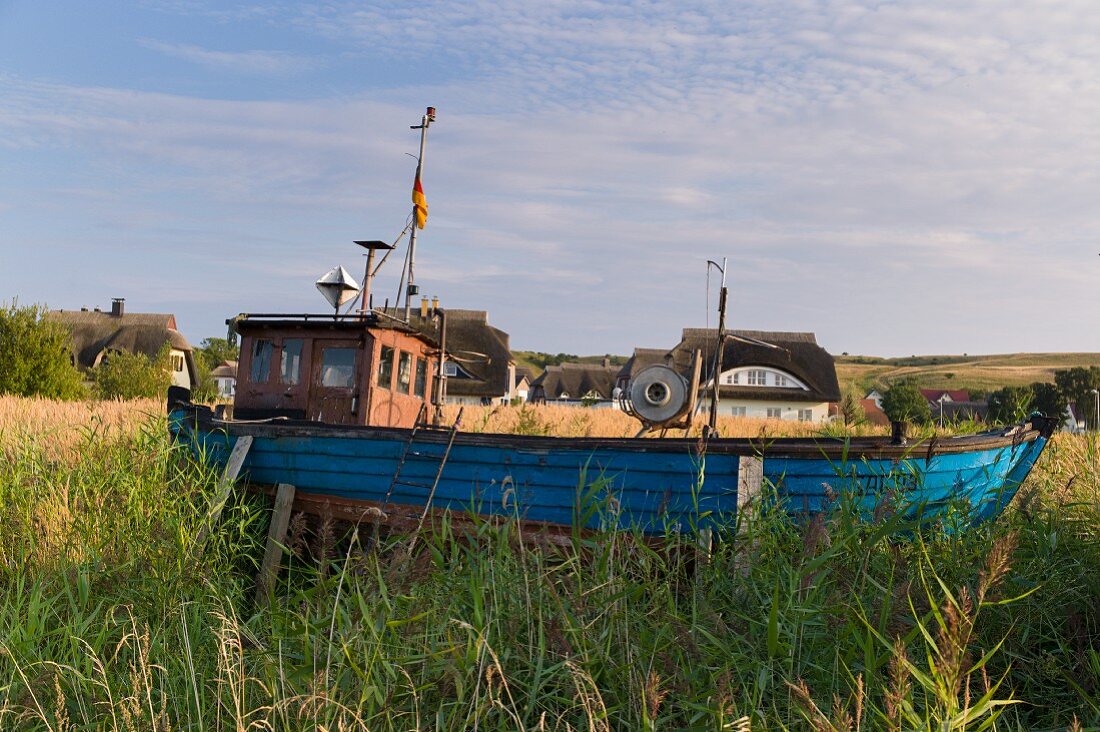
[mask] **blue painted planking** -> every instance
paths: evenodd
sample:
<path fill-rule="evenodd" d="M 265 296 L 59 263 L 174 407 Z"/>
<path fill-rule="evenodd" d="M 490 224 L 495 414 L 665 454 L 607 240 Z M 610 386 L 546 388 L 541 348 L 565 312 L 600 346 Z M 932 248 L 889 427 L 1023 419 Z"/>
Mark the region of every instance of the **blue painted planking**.
<path fill-rule="evenodd" d="M 580 517 L 589 528 L 636 527 L 650 533 L 732 524 L 737 503 L 739 457 L 714 452 L 701 459 L 689 443 L 676 443 L 666 452 L 632 450 L 619 445 L 594 443 L 589 449 L 578 449 L 575 444 L 559 448 L 455 442 L 433 498 L 433 507 L 515 517 L 570 526 Z M 973 522 L 994 518 L 1011 499 L 1045 445 L 1046 437 L 1015 446 L 926 456 L 922 446 L 897 459 L 861 459 L 854 441 L 847 460 L 809 457 L 766 457 L 763 471 L 791 512 L 827 510 L 829 492 L 851 494 L 864 512 L 871 513 L 887 493 L 900 494 L 906 512 L 933 515 L 962 500 L 973 507 Z M 257 437 L 245 468 L 251 480 L 262 483 L 291 482 L 304 491 L 375 502 L 383 501 L 405 447 L 404 436 L 380 433 L 366 436 Z M 435 457 L 410 457 L 402 470 L 402 480 L 429 484 L 435 479 L 442 443 L 417 443 L 416 451 L 435 453 Z M 211 462 L 224 466 L 234 439 L 222 433 L 189 432 L 188 436 Z M 389 503 L 422 508 L 429 489 L 402 485 L 394 487 Z"/>
<path fill-rule="evenodd" d="M 826 460 L 769 459 L 765 461 L 764 476 L 778 487 L 792 511 L 820 511 L 828 506 L 827 485 L 835 495 L 843 492 L 855 494 L 864 510 L 872 511 L 884 495 L 892 490 L 900 492 L 903 510 L 910 514 L 935 515 L 954 503 L 965 500 L 975 512 L 974 521 L 986 520 L 997 515 L 1011 499 L 1045 445 L 1045 437 L 1029 443 L 983 451 L 937 455 L 928 460 L 915 451 L 913 456 L 897 462 L 890 460 L 874 460 L 842 462 Z"/>
<path fill-rule="evenodd" d="M 433 499 L 433 506 L 498 515 L 517 515 L 529 520 L 571 525 L 577 515 L 582 473 L 588 485 L 603 483 L 593 506 L 584 507 L 588 526 L 638 527 L 649 532 L 663 532 L 669 525 L 689 530 L 693 523 L 707 525 L 736 509 L 737 456 L 709 456 L 705 464 L 707 480 L 697 491 L 700 463 L 688 449 L 673 455 L 609 449 L 573 450 L 558 453 L 456 444 L 447 463 Z M 405 445 L 399 440 L 330 439 L 288 438 L 257 438 L 245 467 L 251 480 L 264 483 L 291 482 L 303 490 L 362 500 L 383 501 Z M 430 484 L 439 465 L 433 459 L 406 462 L 401 479 Z M 212 453 L 207 457 L 223 465 L 233 440 L 224 435 L 204 434 L 199 439 Z M 428 489 L 396 486 L 390 503 L 423 506 Z M 607 496 L 614 496 L 617 510 L 600 509 Z"/>

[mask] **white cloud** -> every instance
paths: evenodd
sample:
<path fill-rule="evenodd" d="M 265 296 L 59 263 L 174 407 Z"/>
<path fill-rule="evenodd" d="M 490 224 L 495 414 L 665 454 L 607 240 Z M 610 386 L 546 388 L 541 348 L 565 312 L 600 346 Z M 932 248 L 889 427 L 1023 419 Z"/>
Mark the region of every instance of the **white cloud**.
<path fill-rule="evenodd" d="M 312 57 L 276 51 L 249 50 L 245 51 L 218 51 L 191 44 L 167 43 L 144 37 L 138 41 L 144 47 L 162 54 L 202 66 L 212 70 L 225 71 L 242 74 L 273 75 L 311 71 L 324 65 L 320 59 Z"/>
<path fill-rule="evenodd" d="M 1094 211 L 1100 192 L 1100 138 L 1093 130 L 1100 113 L 1100 17 L 1084 2 L 962 6 L 946 2 L 902 4 L 832 0 L 617 4 L 583 0 L 547 3 L 430 0 L 423 3 L 331 3 L 302 10 L 289 4 L 269 11 L 263 19 L 357 47 L 365 65 L 399 56 L 425 80 L 417 85 L 365 90 L 360 96 L 295 102 L 222 101 L 1 79 L 0 144 L 16 149 L 71 147 L 112 158 L 128 189 L 187 197 L 208 211 L 211 243 L 243 227 L 257 210 L 297 219 L 284 234 L 321 229 L 333 215 L 356 218 L 383 235 L 406 216 L 413 136 L 407 131 L 425 100 L 441 108 L 430 144 L 425 183 L 431 210 L 421 278 L 433 274 L 460 305 L 504 304 L 521 297 L 533 305 L 493 317 L 522 345 L 593 353 L 661 343 L 650 336 L 701 321 L 703 262 L 728 253 L 735 272 L 736 324 L 814 330 L 840 351 L 897 352 L 995 349 L 1100 349 L 1100 342 L 1080 342 L 1079 317 L 1100 315 L 1094 298 L 1074 300 L 1075 318 L 1056 323 L 1039 314 L 1091 282 L 1100 230 Z M 184 44 L 161 49 L 201 63 L 249 64 L 231 55 Z M 253 69 L 281 73 L 306 57 L 253 54 Z M 1023 292 L 1037 305 L 1014 320 L 989 315 Z M 927 321 L 966 324 L 945 343 Z"/>

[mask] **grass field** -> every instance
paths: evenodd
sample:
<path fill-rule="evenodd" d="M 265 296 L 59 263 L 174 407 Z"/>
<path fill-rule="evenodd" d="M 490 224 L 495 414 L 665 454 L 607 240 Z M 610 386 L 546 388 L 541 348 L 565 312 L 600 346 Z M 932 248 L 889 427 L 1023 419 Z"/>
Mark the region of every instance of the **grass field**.
<path fill-rule="evenodd" d="M 1072 353 L 1038 354 L 1023 353 L 996 355 L 973 356 L 943 355 L 888 359 L 857 356 L 839 356 L 835 358 L 838 377 L 842 390 L 850 386 L 864 393 L 877 385 L 888 385 L 904 379 L 910 379 L 927 388 L 983 390 L 988 392 L 1007 386 L 1020 386 L 1038 382 L 1054 382 L 1054 371 L 1078 367 L 1100 366 L 1100 353 Z"/>
<path fill-rule="evenodd" d="M 756 505 L 706 562 L 684 540 L 657 551 L 624 535 L 575 540 L 568 548 L 524 548 L 514 524 L 480 526 L 474 538 L 457 538 L 445 524 L 422 535 L 410 555 L 407 536 L 341 542 L 337 526 L 293 521 L 284 569 L 270 604 L 254 605 L 251 588 L 269 516 L 266 502 L 243 492 L 231 502 L 212 541 L 200 550 L 194 540 L 216 478 L 170 446 L 156 405 L 65 405 L 6 398 L 0 405 L 0 669 L 0 730 L 18 730 L 648 730 L 1100 729 L 1100 446 L 1093 437 L 1058 435 L 1009 513 L 993 524 L 971 531 L 913 530 L 886 516 L 879 525 L 858 524 L 841 502 L 831 516 L 799 525 Z M 467 412 L 468 429 L 512 420 L 518 429 L 585 432 L 605 428 L 551 411 L 511 415 Z"/>

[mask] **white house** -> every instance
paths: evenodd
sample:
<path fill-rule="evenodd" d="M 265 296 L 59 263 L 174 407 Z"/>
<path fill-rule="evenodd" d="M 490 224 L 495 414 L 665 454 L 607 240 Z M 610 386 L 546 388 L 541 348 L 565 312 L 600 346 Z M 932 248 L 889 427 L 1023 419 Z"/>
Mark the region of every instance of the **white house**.
<path fill-rule="evenodd" d="M 215 380 L 217 395 L 221 398 L 230 399 L 234 397 L 238 362 L 234 360 L 232 361 L 224 361 L 211 371 L 211 377 Z"/>

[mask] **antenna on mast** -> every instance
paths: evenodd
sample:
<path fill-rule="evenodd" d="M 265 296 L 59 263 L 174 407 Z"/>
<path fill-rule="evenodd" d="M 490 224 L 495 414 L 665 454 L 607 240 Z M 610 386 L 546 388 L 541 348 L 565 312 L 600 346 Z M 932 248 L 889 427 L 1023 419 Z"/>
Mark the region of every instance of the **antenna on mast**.
<path fill-rule="evenodd" d="M 419 289 L 415 282 L 414 270 L 416 233 L 418 228 L 422 228 L 427 216 L 427 207 L 421 184 L 425 152 L 427 131 L 431 123 L 435 121 L 436 108 L 429 106 L 422 118 L 420 125 L 410 126 L 410 129 L 419 129 L 421 133 L 420 146 L 414 182 L 413 199 L 412 223 L 409 242 L 407 283 L 405 289 L 404 320 L 408 322 L 410 318 L 410 310 L 411 298 L 419 293 Z M 419 210 L 423 207 L 423 213 Z"/>
<path fill-rule="evenodd" d="M 722 358 L 723 347 L 726 339 L 725 326 L 727 299 L 726 273 L 727 259 L 723 256 L 722 265 L 718 264 L 712 260 L 707 260 L 707 267 L 713 266 L 721 272 L 721 286 L 719 296 L 718 310 L 719 318 L 718 322 L 716 350 L 711 372 L 712 395 L 708 418 L 708 424 L 706 432 L 708 437 L 717 436 L 716 424 L 718 411 L 719 391 L 719 380 Z"/>

